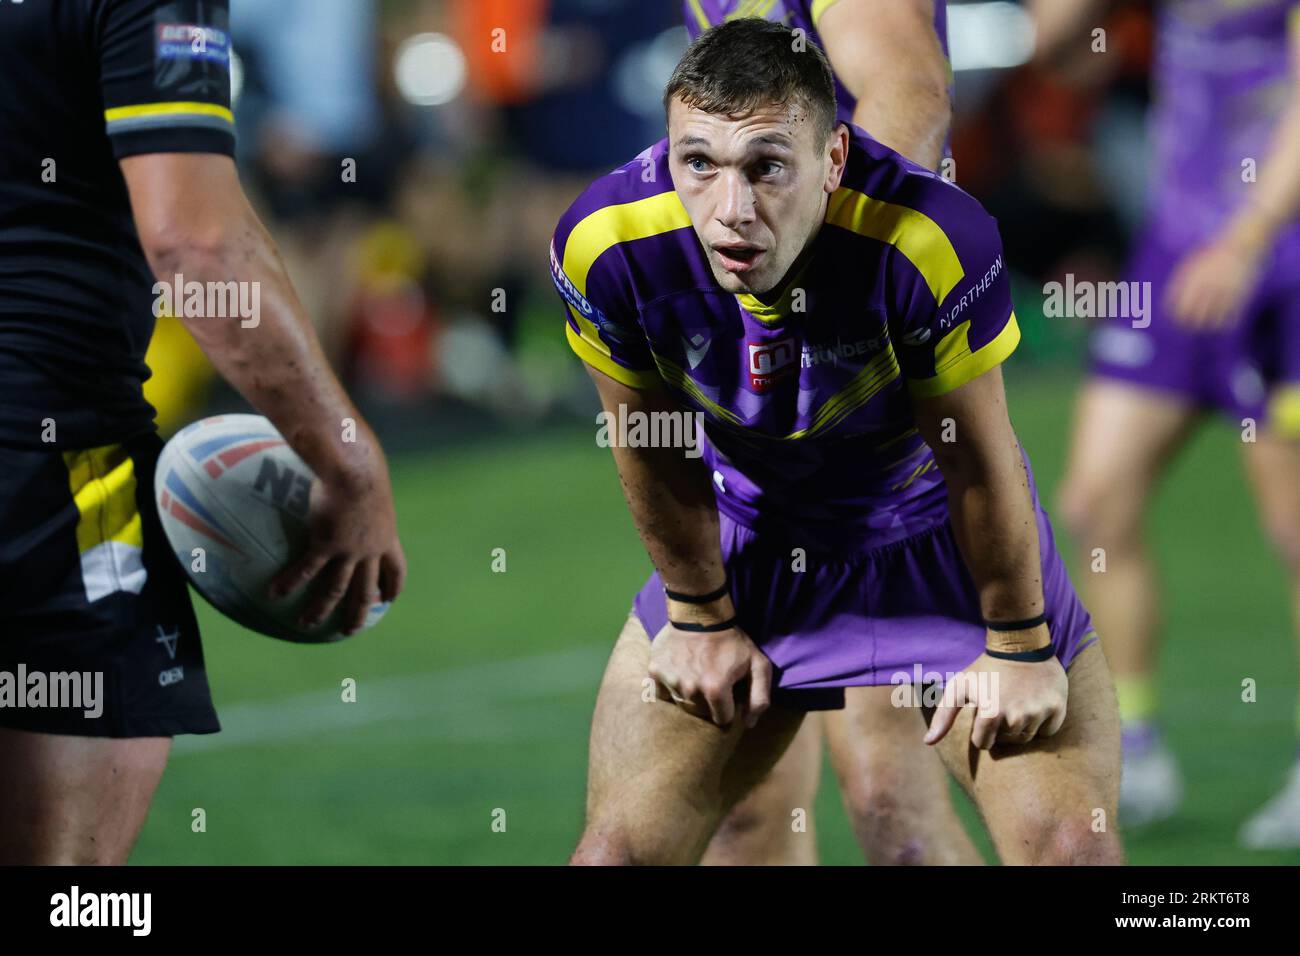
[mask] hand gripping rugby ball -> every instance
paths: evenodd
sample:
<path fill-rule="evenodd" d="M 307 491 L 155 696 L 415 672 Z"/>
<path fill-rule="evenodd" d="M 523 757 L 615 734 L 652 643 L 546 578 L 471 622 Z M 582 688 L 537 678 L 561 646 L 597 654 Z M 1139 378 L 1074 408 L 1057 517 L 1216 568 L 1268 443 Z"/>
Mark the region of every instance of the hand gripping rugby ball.
<path fill-rule="evenodd" d="M 273 602 L 266 594 L 271 579 L 306 548 L 309 508 L 315 476 L 265 417 L 239 414 L 205 418 L 186 427 L 166 444 L 155 470 L 155 497 L 162 525 L 171 547 L 197 590 L 217 609 L 240 625 L 265 635 L 298 643 L 326 643 L 342 639 L 339 608 L 316 629 L 304 630 L 296 622 L 316 583 L 312 582 L 293 595 Z M 364 627 L 377 623 L 389 607 L 385 601 L 371 607 Z"/>

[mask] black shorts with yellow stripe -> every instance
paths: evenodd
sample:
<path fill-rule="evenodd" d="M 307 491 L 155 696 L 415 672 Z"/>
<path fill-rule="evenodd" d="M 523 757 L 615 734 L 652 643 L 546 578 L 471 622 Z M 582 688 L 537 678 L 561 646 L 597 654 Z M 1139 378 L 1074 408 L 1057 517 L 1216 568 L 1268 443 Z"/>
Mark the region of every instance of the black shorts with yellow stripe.
<path fill-rule="evenodd" d="M 209 691 L 199 633 L 184 574 L 166 542 L 154 505 L 153 476 L 162 441 L 152 432 L 120 444 L 77 451 L 0 447 L 0 727 L 40 732 L 118 738 L 217 732 L 219 727 Z"/>

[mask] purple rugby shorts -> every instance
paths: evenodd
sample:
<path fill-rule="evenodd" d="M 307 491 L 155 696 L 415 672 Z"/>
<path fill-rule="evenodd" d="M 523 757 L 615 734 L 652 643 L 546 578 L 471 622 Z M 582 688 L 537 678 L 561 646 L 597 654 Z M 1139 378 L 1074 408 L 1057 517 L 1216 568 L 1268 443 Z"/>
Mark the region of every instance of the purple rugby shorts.
<path fill-rule="evenodd" d="M 1300 244 L 1292 237 L 1280 243 L 1251 296 L 1238 323 L 1223 330 L 1197 331 L 1178 323 L 1166 307 L 1170 276 L 1191 248 L 1172 248 L 1150 234 L 1139 241 L 1126 275 L 1127 282 L 1149 282 L 1149 326 L 1135 328 L 1131 317 L 1100 319 L 1090 341 L 1090 372 L 1095 376 L 1118 380 L 1177 397 L 1193 405 L 1218 411 L 1237 421 L 1247 417 L 1287 434 L 1300 436 L 1300 264 Z"/>
<path fill-rule="evenodd" d="M 870 549 L 815 549 L 796 534 L 760 534 L 720 513 L 721 542 L 740 625 L 774 664 L 773 703 L 796 709 L 823 710 L 843 708 L 845 686 L 943 683 L 983 654 L 986 634 L 977 593 L 960 553 L 948 520 L 906 538 Z M 1079 652 L 1097 639 L 1088 613 L 1079 600 L 1056 548 L 1049 519 L 1039 504 L 1031 472 L 1030 481 L 1037 516 L 1046 616 L 1057 657 L 1067 669 Z M 634 611 L 652 640 L 668 623 L 661 577 L 655 572 L 635 598 Z M 796 571 L 795 548 L 806 551 L 806 568 Z"/>

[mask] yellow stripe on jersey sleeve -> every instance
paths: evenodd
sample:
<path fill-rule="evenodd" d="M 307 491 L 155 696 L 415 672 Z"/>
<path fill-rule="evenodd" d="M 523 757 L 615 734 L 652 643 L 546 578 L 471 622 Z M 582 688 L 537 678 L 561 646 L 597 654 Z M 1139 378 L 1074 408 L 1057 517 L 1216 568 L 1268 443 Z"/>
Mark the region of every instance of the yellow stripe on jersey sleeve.
<path fill-rule="evenodd" d="M 566 241 L 562 269 L 582 297 L 587 297 L 587 282 L 591 269 L 600 256 L 617 244 L 650 237 L 689 226 L 690 219 L 676 192 L 670 191 L 629 203 L 606 206 L 591 213 L 574 227 Z M 608 345 L 601 339 L 594 322 L 570 307 L 577 331 L 568 337 L 571 345 L 585 361 L 628 385 L 627 376 L 655 375 L 653 370 L 629 370 L 614 362 Z M 574 340 L 582 341 L 587 348 L 580 352 Z M 601 364 L 587 356 L 599 357 Z M 618 375 L 611 368 L 616 366 Z"/>
<path fill-rule="evenodd" d="M 843 187 L 833 194 L 829 203 L 825 221 L 863 236 L 887 243 L 898 249 L 920 273 L 939 304 L 961 281 L 965 274 L 959 258 L 948 236 L 936 222 L 918 210 L 872 198 L 859 191 Z"/>
<path fill-rule="evenodd" d="M 692 225 L 689 216 L 674 190 L 628 203 L 606 206 L 591 213 L 574 227 L 566 242 L 563 263 L 564 272 L 584 296 L 591 267 L 602 254 L 616 244 L 647 238 Z"/>
<path fill-rule="evenodd" d="M 917 397 L 934 397 L 948 393 L 971 381 L 1006 360 L 1018 345 L 1021 336 L 1017 321 L 1012 311 L 1006 324 L 994 339 L 979 349 L 972 351 L 968 344 L 969 320 L 963 322 L 944 337 L 936 346 L 935 357 L 936 374 L 932 377 L 908 380 L 910 393 Z"/>
<path fill-rule="evenodd" d="M 633 388 L 646 389 L 661 385 L 662 381 L 656 371 L 641 371 L 630 369 L 617 363 L 609 354 L 601 351 L 566 322 L 566 334 L 570 346 L 580 359 L 616 381 Z M 570 307 L 570 312 L 576 317 L 577 313 Z"/>
<path fill-rule="evenodd" d="M 197 102 L 167 102 L 110 108 L 105 111 L 105 120 L 109 123 L 125 120 L 175 115 L 187 115 L 213 117 L 221 119 L 233 124 L 235 119 L 231 110 L 217 104 Z"/>

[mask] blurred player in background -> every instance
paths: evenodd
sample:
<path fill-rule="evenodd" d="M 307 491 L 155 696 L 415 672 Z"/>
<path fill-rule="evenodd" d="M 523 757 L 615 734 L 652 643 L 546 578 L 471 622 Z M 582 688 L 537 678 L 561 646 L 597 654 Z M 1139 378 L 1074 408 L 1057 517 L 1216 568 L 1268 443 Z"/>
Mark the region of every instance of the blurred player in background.
<path fill-rule="evenodd" d="M 1220 411 L 1243 430 L 1243 453 L 1264 529 L 1287 566 L 1297 644 L 1300 650 L 1300 225 L 1300 18 L 1295 0 L 1180 0 L 1159 5 L 1153 118 L 1154 154 L 1147 221 L 1125 278 L 1150 284 L 1149 325 L 1130 316 L 1112 316 L 1095 331 L 1091 347 L 1091 376 L 1079 399 L 1062 509 L 1090 563 L 1094 547 L 1105 549 L 1105 575 L 1089 576 L 1089 605 L 1098 618 L 1117 685 L 1123 725 L 1124 756 L 1121 812 L 1128 823 L 1151 822 L 1175 813 L 1182 797 L 1181 774 L 1156 725 L 1155 671 L 1159 625 L 1156 573 L 1142 532 L 1152 490 L 1208 411 Z M 1049 61 L 1070 42 L 1086 43 L 1106 0 L 1039 0 L 1034 10 L 1039 30 L 1039 59 Z M 1255 847 L 1300 847 L 1300 752 L 1285 789 L 1242 829 L 1243 841 Z"/>
<path fill-rule="evenodd" d="M 371 603 L 397 595 L 405 573 L 384 456 L 368 426 L 360 425 L 355 445 L 340 441 L 343 419 L 362 420 L 328 367 L 271 241 L 244 197 L 235 168 L 227 0 L 69 0 L 63 3 L 0 4 L 0 455 L 0 672 L 101 674 L 100 710 L 0 707 L 0 863 L 124 863 L 144 820 L 176 734 L 218 731 L 187 583 L 157 523 L 152 484 L 160 443 L 142 388 L 145 350 L 154 324 L 154 280 L 258 284 L 260 315 L 182 316 L 187 327 L 219 372 L 276 426 L 317 475 L 309 549 L 273 583 L 280 595 L 314 584 L 304 621 L 320 622 L 342 601 L 347 631 L 359 628 Z"/>
<path fill-rule="evenodd" d="M 999 366 L 1020 341 L 995 223 L 972 198 L 943 179 L 836 120 L 832 73 L 816 45 L 798 51 L 789 28 L 744 17 L 704 33 L 679 63 L 665 95 L 669 137 L 592 185 L 560 220 L 550 253 L 555 284 L 568 309 L 567 340 L 586 364 L 608 414 L 618 417 L 696 412 L 703 418 L 702 460 L 673 447 L 615 444 L 614 455 L 631 513 L 655 566 L 611 655 L 592 720 L 586 826 L 574 863 L 686 863 L 699 861 L 722 818 L 778 762 L 809 711 L 840 709 L 846 687 L 888 684 L 917 667 L 947 681 L 948 693 L 923 735 L 978 804 L 1002 860 L 1009 863 L 1119 863 L 1116 827 L 1095 828 L 1098 807 L 1112 820 L 1118 785 L 1118 724 L 1109 677 L 1086 612 L 1071 589 L 1007 414 Z M 960 692 L 969 676 L 994 686 L 976 715 Z M 647 700 L 646 675 L 674 707 Z M 924 723 L 919 715 L 898 732 L 914 737 Z"/>
<path fill-rule="evenodd" d="M 923 745 L 924 726 L 916 709 L 892 706 L 889 687 L 849 689 L 844 711 L 809 715 L 792 745 L 768 779 L 725 819 L 703 860 L 705 864 L 815 864 L 816 846 L 811 818 L 804 833 L 791 829 L 791 812 L 798 807 L 810 814 L 821 777 L 821 740 L 823 724 L 849 817 L 865 854 L 872 863 L 975 864 L 981 860 L 950 804 L 946 774 L 936 754 Z M 693 40 L 710 26 L 744 17 L 759 16 L 801 31 L 826 53 L 834 73 L 839 121 L 864 128 L 875 140 L 935 171 L 946 157 L 951 114 L 951 72 L 947 58 L 946 0 L 682 0 L 688 30 Z"/>

